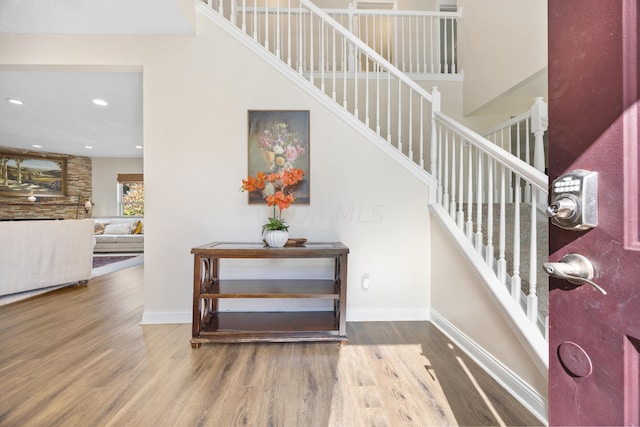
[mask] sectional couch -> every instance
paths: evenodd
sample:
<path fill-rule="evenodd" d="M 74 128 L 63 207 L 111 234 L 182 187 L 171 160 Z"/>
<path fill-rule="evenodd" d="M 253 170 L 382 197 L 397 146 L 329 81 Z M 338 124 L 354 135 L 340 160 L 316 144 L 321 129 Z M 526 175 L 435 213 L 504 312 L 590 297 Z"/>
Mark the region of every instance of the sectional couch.
<path fill-rule="evenodd" d="M 109 218 L 94 218 L 94 234 L 96 241 L 93 253 L 119 252 L 144 252 L 144 217 L 111 217 Z"/>
<path fill-rule="evenodd" d="M 0 305 L 20 298 L 26 294 L 30 295 L 43 289 L 51 290 L 63 286 L 79 283 L 86 283 L 91 277 L 93 250 L 95 239 L 93 233 L 93 221 L 87 220 L 33 220 L 0 222 Z"/>

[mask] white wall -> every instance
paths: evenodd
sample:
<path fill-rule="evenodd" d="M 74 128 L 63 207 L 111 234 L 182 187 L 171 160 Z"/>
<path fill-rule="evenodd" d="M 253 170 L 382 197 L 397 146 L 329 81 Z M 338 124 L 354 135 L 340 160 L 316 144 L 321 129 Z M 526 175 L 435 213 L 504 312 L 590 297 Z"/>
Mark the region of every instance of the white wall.
<path fill-rule="evenodd" d="M 464 113 L 469 114 L 498 97 L 516 88 L 520 84 L 536 77 L 547 65 L 547 0 L 458 0 L 458 7 L 462 7 L 463 15 L 458 25 L 458 56 L 460 69 L 464 70 Z"/>
<path fill-rule="evenodd" d="M 502 318 L 501 311 L 490 291 L 480 284 L 477 274 L 468 263 L 441 223 L 434 217 L 431 226 L 432 265 L 431 272 L 431 297 L 432 309 L 508 368 L 533 388 L 543 397 L 547 397 L 547 380 L 535 366 L 524 347 L 520 345 L 517 337 Z"/>
<path fill-rule="evenodd" d="M 271 68 L 248 52 L 210 23 L 199 18 L 199 36 L 48 36 L 0 35 L 0 64 L 87 64 L 99 67 L 117 65 L 143 68 L 144 103 L 145 245 L 145 321 L 191 321 L 192 263 L 191 248 L 214 240 L 260 241 L 259 231 L 268 214 L 267 208 L 247 205 L 246 195 L 239 191 L 241 180 L 247 174 L 247 109 L 310 109 L 311 206 L 295 205 L 289 211 L 292 235 L 317 241 L 340 240 L 350 247 L 348 276 L 349 282 L 347 318 L 364 320 L 427 319 L 429 304 L 429 228 L 426 186 Z M 367 292 L 358 285 L 363 274 L 370 275 L 372 284 Z"/>
<path fill-rule="evenodd" d="M 143 158 L 92 158 L 92 196 L 94 204 L 92 214 L 93 217 L 105 217 L 118 215 L 117 206 L 117 174 L 125 174 L 143 173 Z"/>

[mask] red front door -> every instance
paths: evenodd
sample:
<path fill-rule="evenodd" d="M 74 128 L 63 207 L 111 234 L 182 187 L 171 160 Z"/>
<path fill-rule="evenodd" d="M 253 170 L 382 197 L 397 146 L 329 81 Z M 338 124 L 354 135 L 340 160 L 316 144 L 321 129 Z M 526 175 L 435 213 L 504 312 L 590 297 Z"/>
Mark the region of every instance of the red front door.
<path fill-rule="evenodd" d="M 577 285 L 558 279 L 550 279 L 550 315 L 549 420 L 551 425 L 640 425 L 640 237 L 638 119 L 640 54 L 638 28 L 640 9 L 639 0 L 549 0 L 549 167 L 550 181 L 571 170 L 582 169 L 598 172 L 598 226 L 588 231 L 569 231 L 550 225 L 550 261 L 558 261 L 568 253 L 584 255 L 592 262 L 595 270 L 594 281 L 608 292 L 605 296 L 589 285 Z"/>

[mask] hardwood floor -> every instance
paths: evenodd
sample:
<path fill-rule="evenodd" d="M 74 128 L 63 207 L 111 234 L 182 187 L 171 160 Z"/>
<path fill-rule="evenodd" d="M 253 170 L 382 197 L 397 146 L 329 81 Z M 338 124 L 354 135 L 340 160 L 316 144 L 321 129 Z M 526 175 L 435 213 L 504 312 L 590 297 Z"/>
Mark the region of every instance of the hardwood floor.
<path fill-rule="evenodd" d="M 349 344 L 341 348 L 336 343 L 238 344 L 206 344 L 194 350 L 189 344 L 191 325 L 141 325 L 143 266 L 137 266 L 90 280 L 87 287 L 75 286 L 0 307 L 0 426 L 293 426 L 297 427 L 334 426 L 539 425 L 538 421 L 428 322 L 373 322 L 348 324 Z"/>

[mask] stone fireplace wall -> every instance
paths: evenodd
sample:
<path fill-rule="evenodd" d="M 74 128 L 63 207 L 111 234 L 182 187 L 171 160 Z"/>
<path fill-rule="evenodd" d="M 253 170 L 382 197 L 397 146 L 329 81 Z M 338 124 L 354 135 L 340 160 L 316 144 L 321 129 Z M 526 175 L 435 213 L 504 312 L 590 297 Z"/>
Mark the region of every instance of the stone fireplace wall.
<path fill-rule="evenodd" d="M 0 197 L 0 220 L 15 219 L 76 219 L 91 218 L 91 212 L 86 213 L 84 208 L 85 200 L 92 199 L 92 161 L 90 157 L 70 156 L 51 153 L 31 152 L 25 154 L 34 154 L 38 155 L 49 154 L 67 159 L 67 193 L 65 197 L 40 198 L 35 202 L 29 202 L 26 197 Z M 4 152 L 17 152 L 13 150 L 4 149 L 0 148 Z M 26 153 L 22 150 L 21 155 Z"/>

